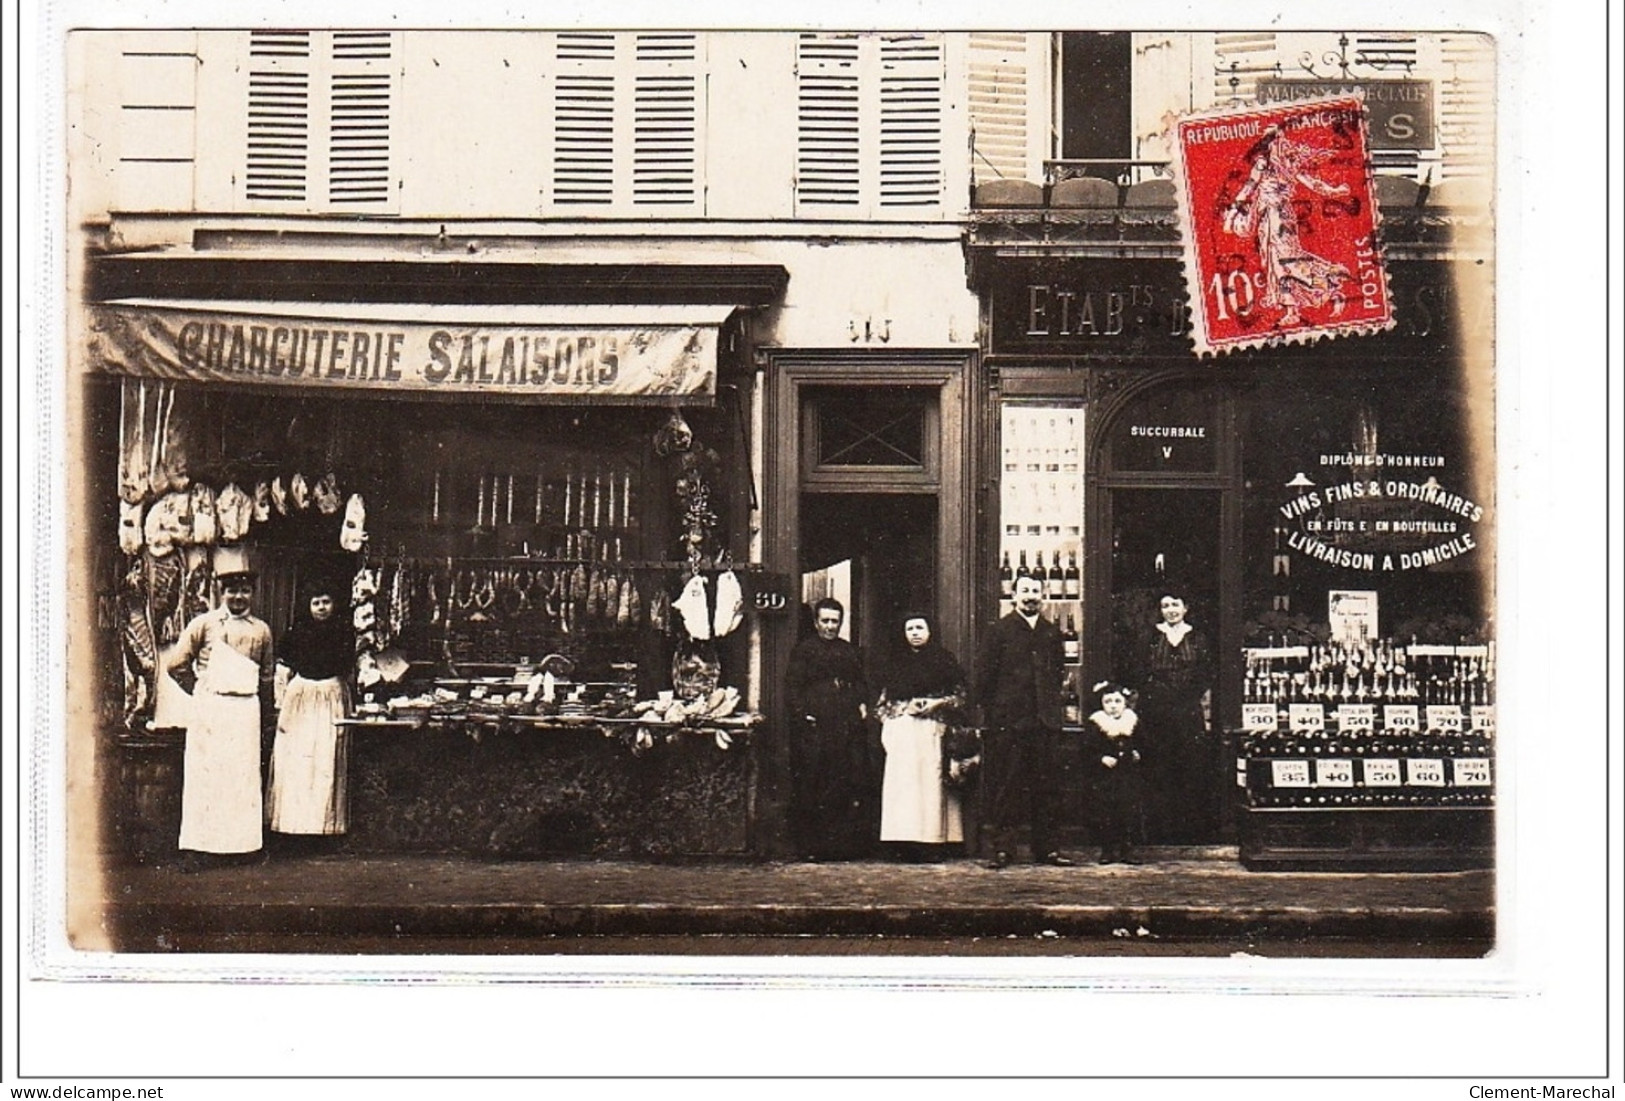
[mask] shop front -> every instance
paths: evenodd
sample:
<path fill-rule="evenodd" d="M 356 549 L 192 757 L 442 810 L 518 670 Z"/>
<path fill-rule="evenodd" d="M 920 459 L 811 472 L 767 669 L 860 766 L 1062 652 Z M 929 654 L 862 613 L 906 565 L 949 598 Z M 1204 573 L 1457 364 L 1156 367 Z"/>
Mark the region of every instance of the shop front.
<path fill-rule="evenodd" d="M 345 850 L 510 855 L 742 855 L 755 844 L 757 752 L 762 737 L 758 604 L 764 576 L 749 552 L 756 483 L 750 311 L 780 298 L 788 276 L 778 265 L 623 267 L 506 265 L 482 278 L 453 264 L 306 262 L 294 282 L 272 262 L 247 258 L 198 262 L 93 257 L 85 339 L 86 510 L 96 631 L 81 642 L 104 675 L 97 694 L 104 848 L 146 859 L 174 853 L 188 686 L 184 668 L 167 672 L 167 651 L 189 619 L 217 602 L 216 563 L 248 561 L 256 573 L 255 609 L 279 640 L 300 617 L 313 586 L 335 591 L 355 644 L 352 707 L 340 726 L 340 772 L 349 805 Z M 317 288 L 320 300 L 288 300 L 293 288 Z"/>
<path fill-rule="evenodd" d="M 1030 226 L 989 213 L 968 239 L 970 281 L 982 297 L 986 394 L 984 461 L 998 473 L 998 503 L 980 526 L 984 619 L 1008 611 L 1011 583 L 1024 572 L 1042 578 L 1073 665 L 1075 714 L 1087 715 L 1094 683 L 1151 684 L 1167 632 L 1163 598 L 1179 597 L 1198 648 L 1177 763 L 1149 772 L 1143 836 L 1166 843 L 1237 843 L 1248 866 L 1454 866 L 1487 860 L 1493 831 L 1493 464 L 1489 311 L 1482 265 L 1470 251 L 1403 243 L 1388 266 L 1399 326 L 1376 336 L 1278 346 L 1199 361 L 1190 347 L 1183 272 L 1161 225 L 1132 227 L 1137 239 L 1116 245 L 1036 240 Z M 1084 762 L 1072 761 L 1066 781 L 1074 814 L 1088 844 L 1093 780 Z M 1161 715 L 1169 701 L 1145 698 L 1142 711 Z"/>

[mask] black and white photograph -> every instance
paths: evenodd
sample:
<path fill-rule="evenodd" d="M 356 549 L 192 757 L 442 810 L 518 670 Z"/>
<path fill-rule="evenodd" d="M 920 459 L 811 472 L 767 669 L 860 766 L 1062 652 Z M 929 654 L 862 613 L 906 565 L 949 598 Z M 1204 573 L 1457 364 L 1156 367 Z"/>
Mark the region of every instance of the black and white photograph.
<path fill-rule="evenodd" d="M 55 197 L 51 439 L 59 449 L 45 652 L 33 681 L 40 736 L 19 743 L 34 830 L 30 961 L 56 982 L 236 987 L 374 981 L 594 985 L 1065 987 L 1086 998 L 1180 987 L 1507 994 L 1532 944 L 1508 925 L 1520 790 L 1507 776 L 1559 737 L 1505 708 L 1501 687 L 1572 658 L 1602 745 L 1604 639 L 1552 657 L 1517 636 L 1515 523 L 1542 523 L 1505 473 L 1529 431 L 1506 432 L 1530 350 L 1508 349 L 1507 192 L 1507 73 L 1530 74 L 1503 18 L 1290 24 L 1210 14 L 1208 29 L 1098 28 L 1087 10 L 918 25 L 671 26 L 510 13 L 490 22 L 291 18 L 269 3 L 199 24 L 154 13 L 57 25 L 60 194 Z M 1055 1062 L 974 1072 L 1158 1075 L 1171 1068 Z M 1458 1052 L 1395 1072 L 1473 1074 L 1498 1056 Z M 582 1065 L 495 1073 L 660 1073 L 702 1064 Z M 1192 1050 L 1174 1073 L 1245 1072 Z M 958 1074 L 898 1053 L 888 1073 Z M 824 1074 L 805 1054 L 772 1073 Z"/>

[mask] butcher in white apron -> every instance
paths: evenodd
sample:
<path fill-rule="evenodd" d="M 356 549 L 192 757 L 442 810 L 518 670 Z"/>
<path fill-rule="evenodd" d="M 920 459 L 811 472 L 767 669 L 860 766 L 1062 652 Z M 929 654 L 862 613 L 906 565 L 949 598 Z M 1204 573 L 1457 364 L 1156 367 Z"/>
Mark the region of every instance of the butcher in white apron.
<path fill-rule="evenodd" d="M 219 576 L 223 606 L 192 619 L 167 658 L 171 671 L 191 662 L 196 678 L 185 743 L 179 849 L 210 854 L 244 854 L 259 851 L 263 843 L 263 801 L 261 783 L 261 701 L 268 698 L 274 670 L 272 635 L 267 624 L 249 613 L 253 597 L 253 574 L 242 572 Z"/>

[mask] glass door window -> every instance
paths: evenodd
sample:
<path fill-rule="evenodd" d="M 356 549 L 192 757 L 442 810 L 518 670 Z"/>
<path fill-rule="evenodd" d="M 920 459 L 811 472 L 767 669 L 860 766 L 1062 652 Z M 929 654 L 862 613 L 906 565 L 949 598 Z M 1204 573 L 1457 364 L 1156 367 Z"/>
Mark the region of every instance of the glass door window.
<path fill-rule="evenodd" d="M 1045 613 L 1062 631 L 1068 664 L 1078 664 L 1083 626 L 1083 551 L 1085 410 L 1080 406 L 1007 402 L 1001 408 L 1001 456 L 999 573 L 1001 616 L 1012 610 L 1015 579 L 1027 574 L 1042 579 L 1046 596 Z"/>

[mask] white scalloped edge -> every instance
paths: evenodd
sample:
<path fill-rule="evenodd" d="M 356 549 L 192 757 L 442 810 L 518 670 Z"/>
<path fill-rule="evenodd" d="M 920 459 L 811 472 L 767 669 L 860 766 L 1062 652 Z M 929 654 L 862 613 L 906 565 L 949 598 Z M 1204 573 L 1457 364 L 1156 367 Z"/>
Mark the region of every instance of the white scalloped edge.
<path fill-rule="evenodd" d="M 1173 119 L 1167 130 L 1176 196 L 1176 224 L 1181 244 L 1181 260 L 1190 317 L 1190 333 L 1197 358 L 1235 351 L 1292 345 L 1307 345 L 1342 336 L 1374 334 L 1395 328 L 1394 303 L 1383 247 L 1380 208 L 1375 200 L 1374 168 L 1370 154 L 1369 115 L 1364 105 L 1364 90 L 1357 87 L 1344 94 L 1295 100 L 1285 105 L 1243 105 L 1188 112 Z M 1296 111 L 1343 103 L 1351 99 L 1358 101 L 1364 158 L 1365 199 L 1371 212 L 1374 264 L 1382 279 L 1386 311 L 1383 319 L 1306 326 L 1290 333 L 1275 332 L 1214 345 L 1207 342 L 1201 282 L 1196 263 L 1190 201 L 1185 174 L 1184 150 L 1177 128 L 1186 122 L 1234 119 L 1258 114 L 1277 115 L 1284 110 Z"/>

